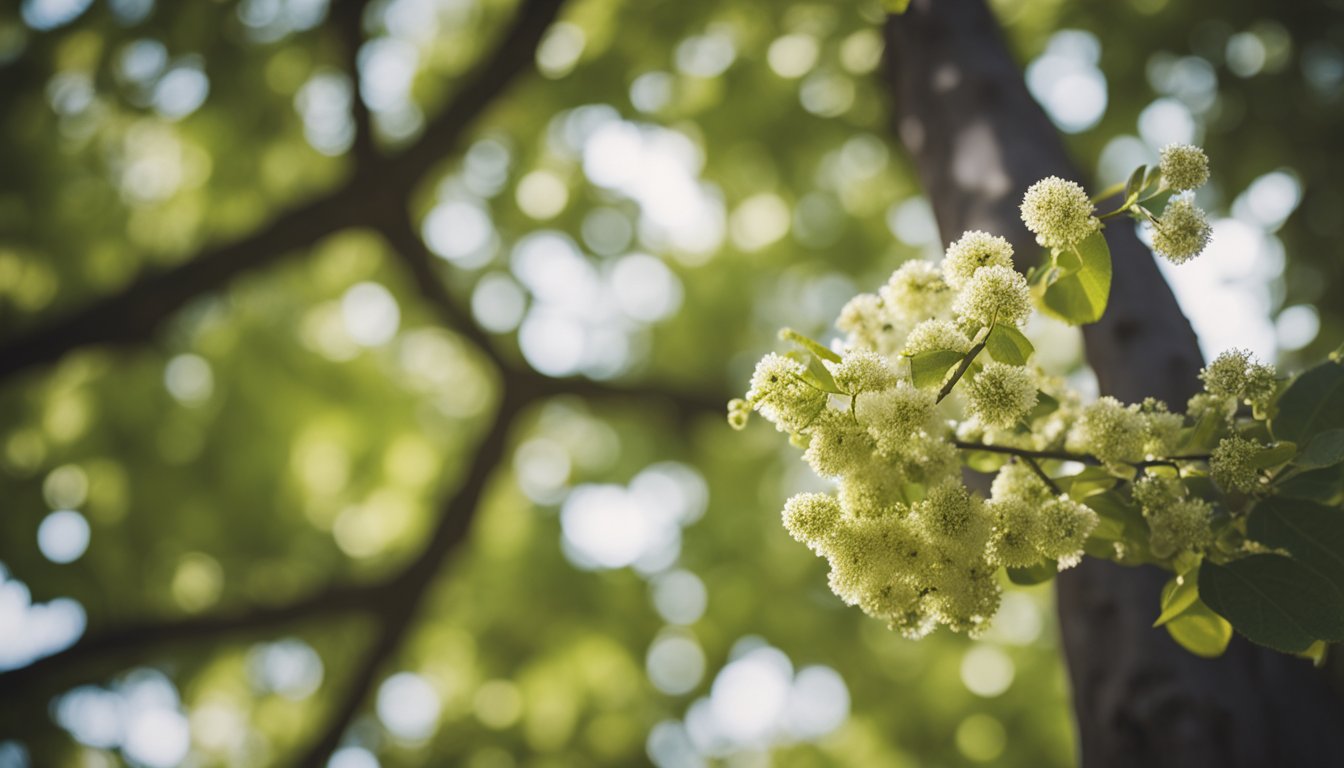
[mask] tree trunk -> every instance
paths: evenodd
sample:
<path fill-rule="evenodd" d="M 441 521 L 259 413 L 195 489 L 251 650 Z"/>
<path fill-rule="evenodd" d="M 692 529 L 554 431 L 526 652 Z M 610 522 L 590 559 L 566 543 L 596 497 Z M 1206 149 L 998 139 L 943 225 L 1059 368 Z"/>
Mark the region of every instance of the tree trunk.
<path fill-rule="evenodd" d="M 1235 636 L 1226 654 L 1217 660 L 1198 659 L 1175 644 L 1163 629 L 1151 629 L 1166 574 L 1154 568 L 1126 568 L 1089 558 L 1059 576 L 1057 595 L 1062 638 L 1072 686 L 1082 760 L 1087 767 L 1344 766 L 1344 705 L 1309 663 L 1259 648 Z M 1037 260 L 1040 249 L 1017 215 L 1021 195 L 1030 184 L 1050 174 L 1083 181 L 1069 160 L 1059 134 L 1027 92 L 1020 71 L 1006 49 L 995 20 L 982 0 L 916 0 L 906 14 L 891 17 L 886 28 L 887 62 L 896 131 L 910 152 L 946 242 L 968 229 L 982 229 L 1009 238 L 1024 269 Z M 1179 409 L 1196 389 L 1201 358 L 1196 338 L 1149 253 L 1125 222 L 1116 222 L 1105 231 L 1116 265 L 1110 303 L 1104 320 L 1083 328 L 1087 359 L 1098 376 L 1101 391 L 1131 403 L 1153 395 Z"/>

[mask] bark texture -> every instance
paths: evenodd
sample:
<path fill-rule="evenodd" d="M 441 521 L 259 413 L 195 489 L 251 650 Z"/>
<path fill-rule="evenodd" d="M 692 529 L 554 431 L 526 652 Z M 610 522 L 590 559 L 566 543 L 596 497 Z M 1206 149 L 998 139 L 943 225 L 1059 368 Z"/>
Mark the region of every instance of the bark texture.
<path fill-rule="evenodd" d="M 1146 766 L 1150 767 L 1344 766 L 1344 705 L 1309 663 L 1250 645 L 1237 636 L 1225 656 L 1216 660 L 1198 659 L 1175 644 L 1164 630 L 1151 628 L 1165 574 L 1154 568 L 1132 569 L 1090 559 L 1058 577 L 1058 600 L 1062 638 L 1072 686 L 1082 763 L 1089 768 Z M 886 28 L 887 63 L 896 131 L 910 152 L 945 242 L 968 229 L 982 229 L 1009 238 L 1024 269 L 1036 261 L 1040 250 L 1017 216 L 1021 194 L 1036 180 L 1052 174 L 1085 182 L 1071 163 L 1057 131 L 1027 91 L 1019 68 L 1008 52 L 995 19 L 982 0 L 916 0 L 906 14 L 891 17 Z M 1197 388 L 1201 357 L 1194 333 L 1148 251 L 1123 220 L 1105 230 L 1116 269 L 1106 318 L 1083 328 L 1087 359 L 1096 372 L 1102 392 L 1130 402 L 1154 395 L 1179 408 Z"/>

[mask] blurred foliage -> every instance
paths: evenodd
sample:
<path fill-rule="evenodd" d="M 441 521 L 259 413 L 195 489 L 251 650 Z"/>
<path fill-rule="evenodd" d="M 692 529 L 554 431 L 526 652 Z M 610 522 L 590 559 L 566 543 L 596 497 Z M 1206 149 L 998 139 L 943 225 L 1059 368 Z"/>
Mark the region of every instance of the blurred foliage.
<path fill-rule="evenodd" d="M 515 430 L 466 544 L 451 555 L 405 643 L 379 668 L 379 680 L 408 670 L 430 685 L 440 714 L 421 738 L 398 736 L 366 700 L 345 739 L 387 765 L 629 765 L 645 762 L 655 724 L 683 719 L 747 637 L 782 650 L 797 668 L 823 664 L 841 674 L 851 700 L 849 720 L 820 739 L 777 738 L 767 749 L 778 765 L 1069 765 L 1074 748 L 1048 592 L 1020 590 L 988 657 L 946 633 L 913 645 L 840 605 L 824 588 L 824 565 L 787 539 L 776 518 L 783 499 L 806 482 L 803 465 L 760 426 L 733 437 L 718 412 L 682 419 L 659 398 L 617 403 L 570 396 L 532 404 Z M 427 223 L 452 200 L 488 215 L 479 247 L 441 265 L 448 291 L 488 325 L 505 358 L 553 373 L 587 373 L 636 391 L 647 383 L 713 398 L 737 389 L 783 323 L 820 337 L 846 297 L 876 284 L 900 261 L 938 247 L 901 150 L 890 140 L 879 68 L 881 3 L 573 0 L 542 44 L 535 71 L 500 94 L 460 152 L 427 169 L 409 210 Z M 35 605 L 70 597 L 84 608 L 90 633 L 136 620 L 204 615 L 294 599 L 326 584 L 383 579 L 415 556 L 474 456 L 502 375 L 467 339 L 441 327 L 379 232 L 351 228 L 191 302 L 145 344 L 128 350 L 83 349 L 0 388 L 0 560 L 8 573 L 0 621 L 13 621 L 22 581 Z M 25 0 L 0 8 L 0 323 L 10 339 L 125 285 L 143 270 L 182 263 L 205 245 L 241 236 L 351 174 L 348 56 L 322 2 L 97 0 Z M 1162 62 L 1179 59 L 1214 77 L 1181 92 L 1224 187 L 1208 205 L 1226 210 L 1255 178 L 1286 168 L 1301 186 L 1301 204 L 1274 233 L 1288 254 L 1267 309 L 1314 305 L 1320 333 L 1282 354 L 1288 364 L 1321 357 L 1344 337 L 1339 250 L 1344 160 L 1336 150 L 1344 102 L 1344 27 L 1337 3 L 1168 2 L 1078 3 L 1003 0 L 995 4 L 1025 65 L 1065 28 L 1095 35 L 1108 89 L 1104 117 L 1069 140 L 1081 167 L 1091 168 L 1114 137 L 1134 133 Z M 358 618 L 322 617 L 245 634 L 196 639 L 104 661 L 90 681 L 123 689 L 157 669 L 177 688 L 197 765 L 287 763 L 321 731 L 369 641 Z M 651 599 L 660 577 L 628 568 L 582 569 L 562 543 L 560 505 L 574 486 L 626 483 L 668 460 L 693 471 L 708 491 L 703 517 L 687 521 L 675 563 L 704 583 L 708 607 L 683 630 L 670 630 Z M 394 152 L 452 100 L 458 77 L 489 48 L 514 8 L 497 0 L 392 0 L 368 6 L 362 72 L 381 151 Z M 0 695 L 0 763 L 26 749 L 36 765 L 117 764 L 127 753 L 57 728 L 60 706 Z M 646 675 L 648 649 L 667 632 L 687 632 L 704 652 L 704 672 L 686 693 L 663 693 Z M 666 153 L 617 155 L 620 183 L 595 184 L 590 137 L 618 118 Z M 71 564 L 56 563 L 37 548 L 39 525 L 56 508 L 74 508 L 89 522 L 89 548 Z M 280 638 L 297 638 L 320 657 L 319 679 L 279 692 L 258 664 Z M 35 624 L 0 624 L 7 666 L 21 664 Z M 515 246 L 544 229 L 575 245 L 530 261 Z M 619 272 L 633 251 L 654 254 L 669 270 Z M 450 228 L 449 249 L 481 218 L 459 208 Z M 531 309 L 520 336 L 509 302 L 520 295 Z M 578 337 L 579 358 L 547 355 Z M 304 652 L 279 667 L 312 672 Z"/>

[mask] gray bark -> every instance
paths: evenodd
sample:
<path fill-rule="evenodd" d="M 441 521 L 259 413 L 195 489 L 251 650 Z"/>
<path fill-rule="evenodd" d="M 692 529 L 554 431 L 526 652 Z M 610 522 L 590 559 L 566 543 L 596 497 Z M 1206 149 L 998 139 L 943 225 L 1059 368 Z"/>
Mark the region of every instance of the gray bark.
<path fill-rule="evenodd" d="M 1198 659 L 1175 644 L 1163 629 L 1151 629 L 1166 574 L 1154 568 L 1127 568 L 1091 559 L 1059 576 L 1057 593 L 1061 633 L 1072 686 L 1082 763 L 1089 768 L 1147 766 L 1344 766 L 1344 705 L 1308 662 L 1253 646 L 1236 636 L 1224 657 L 1214 660 Z M 1052 174 L 1085 182 L 1070 161 L 1057 131 L 1027 91 L 1020 71 L 1006 49 L 997 23 L 982 0 L 916 0 L 906 14 L 891 17 L 887 26 L 887 71 L 894 100 L 893 118 L 898 135 L 910 152 L 946 243 L 968 229 L 982 229 L 1009 238 L 1025 270 L 1041 252 L 1017 215 L 1021 194 L 1034 181 Z M 1130 402 L 1154 395 L 1179 409 L 1198 386 L 1196 375 L 1202 362 L 1195 335 L 1150 254 L 1127 223 L 1119 222 L 1105 230 L 1116 270 L 1106 318 L 1083 329 L 1087 360 L 1096 372 L 1102 392 Z"/>

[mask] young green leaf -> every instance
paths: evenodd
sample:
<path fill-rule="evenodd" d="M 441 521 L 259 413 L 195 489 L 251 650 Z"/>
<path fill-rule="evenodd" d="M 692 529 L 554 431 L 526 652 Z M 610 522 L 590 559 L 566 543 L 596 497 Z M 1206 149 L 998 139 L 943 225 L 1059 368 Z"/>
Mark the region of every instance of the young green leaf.
<path fill-rule="evenodd" d="M 1121 208 L 1127 207 L 1137 201 L 1145 188 L 1145 182 L 1147 178 L 1147 166 L 1140 164 L 1133 172 L 1126 183 L 1124 193 L 1125 198 Z"/>
<path fill-rule="evenodd" d="M 778 335 L 781 340 L 792 342 L 802 347 L 818 357 L 829 362 L 838 363 L 842 360 L 841 356 L 820 343 L 789 328 L 782 328 Z"/>
<path fill-rule="evenodd" d="M 1020 366 L 1025 365 L 1035 350 L 1033 345 L 1016 327 L 1002 324 L 995 324 L 987 336 L 985 349 L 993 359 L 1006 364 Z"/>
<path fill-rule="evenodd" d="M 1178 444 L 1177 453 L 1198 453 L 1207 452 L 1217 445 L 1222 434 L 1226 429 L 1226 420 L 1211 410 L 1203 414 L 1195 425 L 1182 431 L 1183 436 Z"/>
<path fill-rule="evenodd" d="M 831 373 L 817 356 L 801 349 L 787 353 L 787 356 L 804 364 L 807 368 L 801 375 L 802 380 L 814 388 L 827 393 L 841 395 L 846 394 L 839 386 Z"/>
<path fill-rule="evenodd" d="M 1120 481 L 1100 466 L 1089 466 L 1084 468 L 1076 474 L 1055 479 L 1056 483 L 1075 500 L 1081 501 L 1094 494 L 1111 489 Z"/>
<path fill-rule="evenodd" d="M 1179 616 L 1196 603 L 1199 597 L 1197 575 L 1197 571 L 1188 574 L 1174 576 L 1164 587 L 1161 598 L 1161 613 L 1152 626 L 1156 627 L 1163 626 Z"/>
<path fill-rule="evenodd" d="M 1061 254 L 1061 261 L 1065 255 L 1075 257 L 1079 264 L 1078 270 L 1061 275 L 1038 292 L 1038 303 L 1043 312 L 1074 325 L 1096 322 L 1103 315 L 1109 298 L 1112 276 L 1112 265 L 1108 246 L 1101 232 L 1097 232 L 1071 247 L 1071 251 Z"/>
<path fill-rule="evenodd" d="M 1232 625 L 1197 599 L 1180 614 L 1164 625 L 1172 639 L 1193 654 L 1206 658 L 1217 658 L 1225 652 L 1232 635 Z"/>
<path fill-rule="evenodd" d="M 950 369 L 961 361 L 966 356 L 962 351 L 946 350 L 931 350 L 914 355 L 910 357 L 912 381 L 918 388 L 936 387 L 942 385 Z"/>

